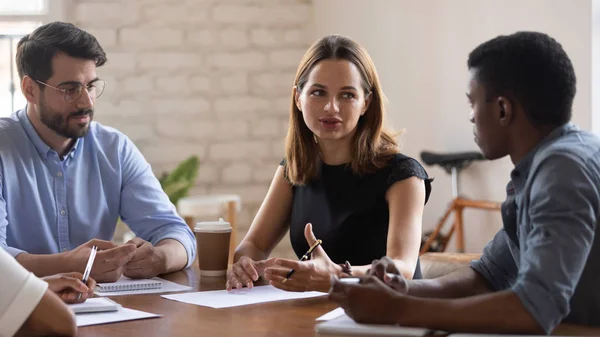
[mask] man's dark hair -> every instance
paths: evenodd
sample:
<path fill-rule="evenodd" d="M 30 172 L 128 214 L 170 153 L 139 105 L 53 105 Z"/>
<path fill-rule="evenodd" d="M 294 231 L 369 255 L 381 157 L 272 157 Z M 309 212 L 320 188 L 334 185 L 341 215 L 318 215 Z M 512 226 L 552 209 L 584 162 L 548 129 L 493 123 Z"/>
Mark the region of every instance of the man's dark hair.
<path fill-rule="evenodd" d="M 69 23 L 59 22 L 53 22 L 36 28 L 32 33 L 25 36 L 20 40 L 17 46 L 16 62 L 18 73 L 21 79 L 25 76 L 44 82 L 53 75 L 52 64 L 52 60 L 58 53 L 63 53 L 72 57 L 77 58 L 94 61 L 97 67 L 101 66 L 107 61 L 106 54 L 95 37 L 88 33 Z"/>
<path fill-rule="evenodd" d="M 469 54 L 468 62 L 468 68 L 475 71 L 475 79 L 484 86 L 488 99 L 492 96 L 504 96 L 515 99 L 523 108 L 530 122 L 537 126 L 550 125 L 561 125 L 571 120 L 572 112 L 572 105 L 576 90 L 576 77 L 572 63 L 560 44 L 553 38 L 545 34 L 537 32 L 518 32 L 513 34 L 500 36 L 481 44 Z"/>

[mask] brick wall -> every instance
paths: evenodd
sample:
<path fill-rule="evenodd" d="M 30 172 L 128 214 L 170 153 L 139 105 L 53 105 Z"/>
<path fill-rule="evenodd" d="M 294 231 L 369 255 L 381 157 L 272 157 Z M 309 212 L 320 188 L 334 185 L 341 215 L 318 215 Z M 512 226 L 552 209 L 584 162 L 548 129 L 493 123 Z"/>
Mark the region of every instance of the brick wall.
<path fill-rule="evenodd" d="M 106 93 L 98 100 L 96 119 L 103 124 L 115 127 L 131 137 L 151 164 L 156 174 L 174 168 L 178 162 L 195 153 L 201 160 L 198 185 L 193 189 L 192 194 L 219 193 L 237 193 L 243 199 L 243 208 L 239 216 L 240 229 L 239 240 L 244 235 L 265 195 L 274 172 L 283 154 L 283 140 L 286 132 L 291 89 L 297 64 L 312 40 L 312 0 L 191 0 L 187 1 L 151 0 L 92 1 L 76 0 L 71 21 L 95 35 L 108 53 L 109 62 L 98 70 L 99 76 L 107 81 Z M 275 254 L 290 256 L 289 239 L 285 237 Z"/>

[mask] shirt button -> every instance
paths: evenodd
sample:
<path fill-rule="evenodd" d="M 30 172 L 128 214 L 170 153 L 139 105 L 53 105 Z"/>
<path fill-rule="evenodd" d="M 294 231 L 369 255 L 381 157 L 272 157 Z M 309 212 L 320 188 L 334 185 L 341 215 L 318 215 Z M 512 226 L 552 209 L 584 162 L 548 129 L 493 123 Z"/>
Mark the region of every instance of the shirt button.
<path fill-rule="evenodd" d="M 65 210 L 61 210 L 60 213 L 61 215 L 65 215 L 66 213 L 66 211 Z"/>
<path fill-rule="evenodd" d="M 62 177 L 63 173 L 62 175 L 62 172 L 58 172 L 57 175 L 58 177 Z"/>

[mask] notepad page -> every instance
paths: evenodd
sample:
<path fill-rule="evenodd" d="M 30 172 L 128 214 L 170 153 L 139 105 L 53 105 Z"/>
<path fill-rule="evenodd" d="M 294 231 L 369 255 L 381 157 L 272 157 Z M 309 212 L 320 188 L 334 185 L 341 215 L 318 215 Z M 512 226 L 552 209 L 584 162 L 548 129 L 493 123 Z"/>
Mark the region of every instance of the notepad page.
<path fill-rule="evenodd" d="M 102 291 L 100 287 L 96 287 L 94 293 L 99 296 L 115 296 L 136 295 L 145 294 L 162 293 L 173 292 L 188 291 L 193 289 L 191 287 L 162 279 L 162 278 L 155 277 L 149 280 L 154 282 L 158 282 L 162 285 L 160 287 L 132 290 L 124 290 L 110 291 L 102 289 Z M 130 279 L 123 277 L 116 283 L 125 281 Z"/>

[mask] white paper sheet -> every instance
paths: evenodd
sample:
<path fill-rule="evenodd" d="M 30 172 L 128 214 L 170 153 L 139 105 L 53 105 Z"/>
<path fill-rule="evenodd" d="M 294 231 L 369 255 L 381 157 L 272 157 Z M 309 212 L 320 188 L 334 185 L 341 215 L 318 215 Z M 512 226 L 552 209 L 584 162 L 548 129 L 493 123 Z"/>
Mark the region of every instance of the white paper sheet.
<path fill-rule="evenodd" d="M 326 321 L 334 319 L 339 317 L 345 315 L 345 313 L 344 309 L 340 307 L 333 310 L 317 318 L 316 321 Z"/>
<path fill-rule="evenodd" d="M 162 295 L 163 298 L 196 305 L 217 308 L 222 308 L 269 302 L 287 300 L 317 297 L 327 295 L 326 293 L 318 292 L 287 292 L 269 285 L 267 286 L 259 286 L 250 288 L 235 289 L 231 291 L 222 290 L 216 291 L 208 291 L 168 295 Z"/>
<path fill-rule="evenodd" d="M 113 296 L 134 295 L 145 294 L 162 293 L 192 290 L 192 287 L 180 285 L 180 284 L 165 280 L 161 278 L 156 277 L 152 280 L 158 280 L 162 282 L 162 288 L 150 289 L 137 290 L 125 291 L 121 291 L 101 292 L 95 289 L 94 293 L 99 296 Z"/>
<path fill-rule="evenodd" d="M 346 315 L 344 315 L 332 320 L 317 324 L 315 327 L 315 331 L 321 334 L 339 334 L 358 335 L 387 336 L 424 336 L 431 332 L 429 329 L 420 328 L 404 327 L 393 325 L 360 324 L 359 324 Z"/>
<path fill-rule="evenodd" d="M 78 327 L 118 322 L 142 319 L 152 318 L 157 317 L 161 317 L 161 315 L 130 309 L 125 308 L 121 308 L 117 311 L 113 312 L 98 313 L 94 313 L 76 314 L 76 322 Z"/>

